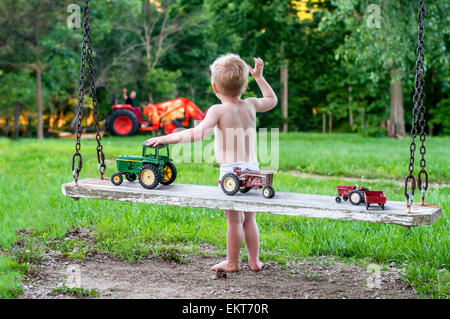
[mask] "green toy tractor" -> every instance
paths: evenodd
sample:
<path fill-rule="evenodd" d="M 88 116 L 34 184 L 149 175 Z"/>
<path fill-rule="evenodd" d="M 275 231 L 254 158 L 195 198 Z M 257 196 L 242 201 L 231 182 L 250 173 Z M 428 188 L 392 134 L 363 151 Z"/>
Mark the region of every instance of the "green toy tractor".
<path fill-rule="evenodd" d="M 117 157 L 116 161 L 118 172 L 111 176 L 111 181 L 114 185 L 118 186 L 122 184 L 124 174 L 128 181 L 133 182 L 138 179 L 140 184 L 145 188 L 149 189 L 153 189 L 160 183 L 164 185 L 169 185 L 174 182 L 177 176 L 177 171 L 175 166 L 170 158 L 168 145 L 159 145 L 155 147 L 146 146 L 144 142 L 142 156 L 136 156 L 122 155 Z M 166 149 L 168 155 L 161 155 L 162 149 Z"/>

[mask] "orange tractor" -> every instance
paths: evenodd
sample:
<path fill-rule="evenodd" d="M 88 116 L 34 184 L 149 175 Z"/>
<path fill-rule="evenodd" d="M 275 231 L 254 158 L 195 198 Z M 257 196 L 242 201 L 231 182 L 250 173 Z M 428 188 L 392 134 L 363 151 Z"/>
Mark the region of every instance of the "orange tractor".
<path fill-rule="evenodd" d="M 142 108 L 137 107 L 127 104 L 118 104 L 113 100 L 112 108 L 113 112 L 109 117 L 107 123 L 107 128 L 113 135 L 122 136 L 130 136 L 136 134 L 137 131 L 154 131 L 162 129 L 165 134 L 173 133 L 182 127 L 188 127 L 190 118 L 201 121 L 206 114 L 198 108 L 193 102 L 186 98 L 182 97 L 173 100 L 155 104 L 150 103 Z"/>

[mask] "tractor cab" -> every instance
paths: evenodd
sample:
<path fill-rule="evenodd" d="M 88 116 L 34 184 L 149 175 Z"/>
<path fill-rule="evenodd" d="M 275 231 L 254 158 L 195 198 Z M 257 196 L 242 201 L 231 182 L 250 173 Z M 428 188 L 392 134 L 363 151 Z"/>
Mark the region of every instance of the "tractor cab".
<path fill-rule="evenodd" d="M 141 145 L 143 146 L 143 150 L 142 157 L 150 157 L 158 160 L 159 161 L 165 159 L 169 159 L 170 157 L 169 148 L 167 144 L 164 144 L 156 146 L 148 146 L 144 143 Z M 160 151 L 164 149 L 166 149 L 166 151 Z"/>

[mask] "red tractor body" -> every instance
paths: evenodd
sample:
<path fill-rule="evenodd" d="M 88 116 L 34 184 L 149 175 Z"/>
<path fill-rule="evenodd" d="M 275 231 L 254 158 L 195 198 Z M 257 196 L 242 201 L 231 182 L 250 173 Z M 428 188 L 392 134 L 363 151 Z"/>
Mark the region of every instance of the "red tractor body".
<path fill-rule="evenodd" d="M 221 187 L 225 194 L 230 195 L 230 196 L 235 194 L 239 191 L 244 194 L 252 189 L 258 189 L 263 188 L 263 196 L 266 198 L 271 198 L 276 194 L 272 186 L 273 180 L 273 172 L 259 171 L 252 171 L 247 169 L 243 170 L 237 166 L 233 168 L 234 173 L 229 173 L 224 175 L 220 181 Z"/>
<path fill-rule="evenodd" d="M 108 130 L 113 134 L 119 136 L 128 136 L 133 135 L 138 131 L 155 131 L 163 128 L 165 134 L 175 133 L 181 127 L 187 127 L 191 118 L 201 121 L 206 114 L 198 108 L 193 102 L 184 97 L 156 104 L 149 104 L 143 107 L 143 109 L 127 104 L 119 104 L 115 103 L 112 105 L 113 113 L 109 116 L 108 123 Z"/>

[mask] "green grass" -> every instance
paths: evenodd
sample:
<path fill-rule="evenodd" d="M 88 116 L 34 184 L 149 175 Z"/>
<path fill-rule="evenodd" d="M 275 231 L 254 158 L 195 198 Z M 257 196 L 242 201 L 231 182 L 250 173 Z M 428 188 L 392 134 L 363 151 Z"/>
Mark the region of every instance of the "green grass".
<path fill-rule="evenodd" d="M 52 292 L 54 294 L 58 294 L 71 295 L 77 297 L 99 297 L 99 293 L 96 290 L 92 289 L 75 288 L 71 288 L 66 286 L 61 286 L 63 287 L 58 287 L 53 289 Z"/>
<path fill-rule="evenodd" d="M 74 148 L 74 141 L 52 139 L 41 141 L 32 139 L 15 141 L 0 138 L 0 192 L 2 199 L 0 210 L 0 249 L 15 251 L 14 244 L 20 237 L 15 231 L 22 229 L 34 230 L 32 236 L 26 240 L 25 245 L 47 246 L 61 251 L 72 258 L 83 258 L 92 247 L 83 242 L 61 241 L 68 230 L 77 226 L 91 228 L 95 233 L 96 248 L 127 260 L 140 260 L 153 256 L 176 262 L 184 262 L 181 252 L 186 249 L 196 253 L 199 245 L 207 243 L 216 247 L 218 255 L 225 252 L 226 224 L 222 212 L 214 210 L 163 206 L 80 199 L 76 202 L 61 195 L 61 184 L 71 180 L 71 161 Z M 394 262 L 406 269 L 405 279 L 412 284 L 419 294 L 439 298 L 449 298 L 449 220 L 448 215 L 450 187 L 444 186 L 439 188 L 431 188 L 427 193 L 427 201 L 442 206 L 443 214 L 439 221 L 430 226 L 417 227 L 408 231 L 400 226 L 303 218 L 264 214 L 258 214 L 261 245 L 261 258 L 266 261 L 273 260 L 282 263 L 307 256 L 332 255 L 345 260 L 363 260 L 382 263 Z M 276 173 L 274 185 L 277 191 L 285 191 L 318 194 L 336 194 L 336 184 L 344 182 L 339 176 L 356 177 L 347 183 L 356 183 L 385 191 L 389 200 L 404 200 L 402 186 L 397 182 L 407 174 L 408 154 L 408 141 L 370 138 L 347 134 L 325 135 L 324 134 L 280 134 L 280 172 Z M 28 254 L 26 249 L 0 259 L 0 298 L 10 298 L 21 294 L 20 281 L 20 263 L 36 262 L 40 256 L 40 247 L 35 254 Z M 431 182 L 449 183 L 450 137 L 427 138 L 427 165 Z M 179 174 L 178 183 L 217 185 L 218 165 L 176 163 Z M 140 144 L 147 138 L 143 135 L 130 138 L 104 138 L 108 166 L 107 177 L 114 173 L 114 156 L 121 154 L 140 154 Z M 82 177 L 98 176 L 96 169 L 95 141 L 83 141 L 82 151 L 84 162 Z M 316 174 L 329 175 L 329 178 L 304 177 L 294 176 L 288 171 L 293 169 Z M 376 181 L 360 180 L 361 176 L 380 179 Z"/>

